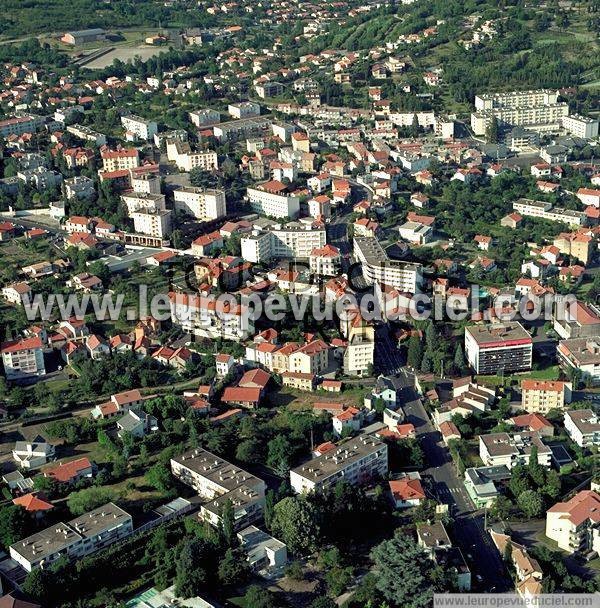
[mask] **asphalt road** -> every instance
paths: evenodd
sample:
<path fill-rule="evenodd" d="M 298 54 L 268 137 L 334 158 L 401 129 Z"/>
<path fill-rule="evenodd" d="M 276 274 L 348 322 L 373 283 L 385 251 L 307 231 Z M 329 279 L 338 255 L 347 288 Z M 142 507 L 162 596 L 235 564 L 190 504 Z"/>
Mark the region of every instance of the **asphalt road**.
<path fill-rule="evenodd" d="M 455 542 L 461 549 L 474 577 L 473 586 L 482 591 L 508 591 L 514 588 L 507 576 L 500 556 L 492 542 L 491 538 L 484 528 L 484 513 L 476 510 L 456 470 L 448 450 L 441 441 L 441 435 L 434 428 L 421 401 L 417 399 L 402 406 L 409 422 L 413 423 L 425 455 L 428 467 L 422 474 L 431 477 L 433 490 L 440 501 L 450 505 L 453 523 L 451 534 Z M 476 575 L 482 578 L 477 582 Z"/>
<path fill-rule="evenodd" d="M 374 364 L 376 372 L 384 374 L 394 374 L 398 372 L 404 364 L 401 352 L 396 346 L 394 338 L 390 333 L 390 328 L 386 323 L 375 327 L 375 341 Z"/>

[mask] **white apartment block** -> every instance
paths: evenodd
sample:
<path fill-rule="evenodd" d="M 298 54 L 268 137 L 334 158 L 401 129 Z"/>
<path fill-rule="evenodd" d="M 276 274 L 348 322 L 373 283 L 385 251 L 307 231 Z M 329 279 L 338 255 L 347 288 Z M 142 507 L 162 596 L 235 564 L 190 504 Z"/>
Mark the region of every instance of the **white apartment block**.
<path fill-rule="evenodd" d="M 161 178 L 159 174 L 146 173 L 144 174 L 131 176 L 131 186 L 134 192 L 146 194 L 161 194 Z"/>
<path fill-rule="evenodd" d="M 10 546 L 10 557 L 29 572 L 39 567 L 47 568 L 60 558 L 78 559 L 95 552 L 131 535 L 133 531 L 133 523 L 131 515 L 111 502 L 66 523 L 61 522 L 38 532 Z"/>
<path fill-rule="evenodd" d="M 14 340 L 2 343 L 0 349 L 4 366 L 4 370 L 7 380 L 17 380 L 28 379 L 42 376 L 46 374 L 43 352 L 43 345 L 39 337 L 30 337 L 32 338 Z"/>
<path fill-rule="evenodd" d="M 188 142 L 183 142 L 179 140 L 169 140 L 166 145 L 168 160 L 175 163 L 179 170 L 185 172 L 190 172 L 192 169 L 199 168 L 205 171 L 212 171 L 218 169 L 218 158 L 216 152 L 211 150 L 196 152 L 192 152 L 191 148 Z"/>
<path fill-rule="evenodd" d="M 531 369 L 532 361 L 533 340 L 531 336 L 519 322 L 509 322 L 504 324 L 490 325 L 474 325 L 465 328 L 465 352 L 468 363 L 477 374 L 496 374 L 503 372 L 525 371 Z"/>
<path fill-rule="evenodd" d="M 590 409 L 568 411 L 564 413 L 564 423 L 566 431 L 574 442 L 580 447 L 585 448 L 600 445 L 600 420 L 596 414 Z"/>
<path fill-rule="evenodd" d="M 572 394 L 572 382 L 553 381 L 523 380 L 521 384 L 522 394 L 522 408 L 529 413 L 535 413 L 546 414 L 551 410 L 563 410 L 566 404 L 570 403 Z"/>
<path fill-rule="evenodd" d="M 226 199 L 224 190 L 211 190 L 193 187 L 183 187 L 174 191 L 174 207 L 175 211 L 181 211 L 203 221 L 210 221 L 222 217 L 226 215 Z"/>
<path fill-rule="evenodd" d="M 523 198 L 513 202 L 513 210 L 522 215 L 546 220 L 556 222 L 562 222 L 570 225 L 577 226 L 585 225 L 587 221 L 586 213 L 573 210 L 556 207 L 552 207 L 552 203 Z"/>
<path fill-rule="evenodd" d="M 161 211 L 166 210 L 165 195 L 161 194 L 146 193 L 142 192 L 129 191 L 121 195 L 121 200 L 127 209 L 129 215 L 138 211 Z"/>
<path fill-rule="evenodd" d="M 547 90 L 535 90 L 479 95 L 475 97 L 475 104 L 476 112 L 471 115 L 471 127 L 476 135 L 484 135 L 494 116 L 495 116 L 501 126 L 522 126 L 534 131 L 540 132 L 557 130 L 562 125 L 562 119 L 568 115 L 569 109 L 567 103 L 558 102 L 558 92 Z"/>
<path fill-rule="evenodd" d="M 198 336 L 213 339 L 220 339 L 238 341 L 243 341 L 254 335 L 254 321 L 246 306 L 217 300 L 211 296 L 201 296 L 171 292 L 169 294 L 172 323 L 180 326 L 182 330 Z"/>
<path fill-rule="evenodd" d="M 148 210 L 140 210 L 130 214 L 130 218 L 134 221 L 134 232 L 158 238 L 166 238 L 171 232 L 172 228 L 172 224 L 171 220 L 172 212 L 169 210 L 154 211 Z"/>
<path fill-rule="evenodd" d="M 600 554 L 600 496 L 596 491 L 586 490 L 580 492 L 568 501 L 556 504 L 547 511 L 545 536 L 557 542 L 559 548 L 570 553 L 580 553 L 584 554 L 594 551 Z"/>
<path fill-rule="evenodd" d="M 193 125 L 199 128 L 219 123 L 220 121 L 220 114 L 218 111 L 208 108 L 195 111 L 189 112 L 189 117 Z"/>
<path fill-rule="evenodd" d="M 375 237 L 354 237 L 354 254 L 358 262 L 362 264 L 363 277 L 368 284 L 382 283 L 395 288 L 402 292 L 415 294 L 419 292 L 422 281 L 422 264 L 391 260 Z"/>
<path fill-rule="evenodd" d="M 5 138 L 11 135 L 21 135 L 25 133 L 34 133 L 41 129 L 45 122 L 45 119 L 41 117 L 30 115 L 19 116 L 0 121 L 0 136 Z"/>
<path fill-rule="evenodd" d="M 562 126 L 567 132 L 576 137 L 584 139 L 593 139 L 598 137 L 599 131 L 599 120 L 584 116 L 573 114 L 575 115 L 568 115 L 562 119 Z"/>
<path fill-rule="evenodd" d="M 575 338 L 559 341 L 557 349 L 557 356 L 559 364 L 566 373 L 571 373 L 574 369 L 580 372 L 582 381 L 589 382 L 594 385 L 600 385 L 600 337 L 591 337 L 589 338 Z"/>
<path fill-rule="evenodd" d="M 341 255 L 339 250 L 335 247 L 331 245 L 325 245 L 322 247 L 316 248 L 311 251 L 309 260 L 311 273 L 322 276 L 339 276 L 341 265 Z"/>
<path fill-rule="evenodd" d="M 485 466 L 500 466 L 505 465 L 509 470 L 518 465 L 527 465 L 534 445 L 538 452 L 538 463 L 545 467 L 550 467 L 552 453 L 549 447 L 544 444 L 537 432 L 524 432 L 512 435 L 502 432 L 479 436 L 479 455 Z"/>
<path fill-rule="evenodd" d="M 244 527 L 261 518 L 264 509 L 266 485 L 261 479 L 245 471 L 212 453 L 202 449 L 196 448 L 170 460 L 171 471 L 180 481 L 194 489 L 202 499 L 207 501 L 201 508 L 201 518 L 216 526 L 221 522 L 223 508 L 226 501 L 231 501 L 234 512 L 234 524 L 236 528 Z"/>
<path fill-rule="evenodd" d="M 126 132 L 133 134 L 137 138 L 147 141 L 151 140 L 158 131 L 158 126 L 155 121 L 143 119 L 139 116 L 130 115 L 121 117 L 121 123 Z"/>
<path fill-rule="evenodd" d="M 324 247 L 326 242 L 326 229 L 296 222 L 291 222 L 287 224 L 278 224 L 266 231 L 256 230 L 252 233 L 241 238 L 241 249 L 242 257 L 248 261 L 254 263 L 266 262 L 274 258 L 308 259 L 314 249 Z"/>
<path fill-rule="evenodd" d="M 285 193 L 281 193 L 260 187 L 254 188 L 250 186 L 247 190 L 247 198 L 250 206 L 253 211 L 259 214 L 279 218 L 294 218 L 299 215 L 300 207 L 300 197 Z"/>
<path fill-rule="evenodd" d="M 242 102 L 228 105 L 228 111 L 229 115 L 236 119 L 240 119 L 254 117 L 260 115 L 260 105 L 249 101 L 245 101 L 247 102 Z"/>
<path fill-rule="evenodd" d="M 385 443 L 370 435 L 363 435 L 340 444 L 336 448 L 295 468 L 290 471 L 290 483 L 293 490 L 297 493 L 307 493 L 313 491 L 320 491 L 333 486 L 339 481 L 343 480 L 354 485 L 366 484 L 372 481 L 386 476 L 388 472 L 388 449 Z"/>
<path fill-rule="evenodd" d="M 94 197 L 96 193 L 94 185 L 94 181 L 90 178 L 85 176 L 77 176 L 65 180 L 65 195 L 68 200 L 83 199 L 90 199 Z"/>
<path fill-rule="evenodd" d="M 106 145 L 107 142 L 105 134 L 99 133 L 84 125 L 74 124 L 66 127 L 66 131 L 70 133 L 81 140 L 89 142 L 100 147 Z"/>

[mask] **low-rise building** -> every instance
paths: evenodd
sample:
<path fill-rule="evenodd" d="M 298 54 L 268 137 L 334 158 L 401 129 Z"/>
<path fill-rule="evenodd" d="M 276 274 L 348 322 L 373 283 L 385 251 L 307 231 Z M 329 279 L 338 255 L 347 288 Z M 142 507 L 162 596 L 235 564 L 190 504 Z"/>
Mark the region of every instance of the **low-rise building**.
<path fill-rule="evenodd" d="M 557 356 L 559 364 L 565 373 L 569 374 L 576 370 L 583 382 L 588 382 L 594 385 L 600 384 L 600 336 L 585 338 L 577 338 L 560 341 L 557 348 Z"/>
<path fill-rule="evenodd" d="M 536 432 L 524 432 L 511 435 L 507 433 L 501 432 L 479 436 L 479 454 L 481 459 L 486 466 L 498 466 L 505 465 L 509 470 L 518 465 L 527 465 L 534 446 L 536 448 L 538 463 L 545 467 L 550 467 L 552 451 L 542 441 L 540 435 Z"/>
<path fill-rule="evenodd" d="M 597 414 L 590 409 L 566 411 L 564 415 L 564 423 L 565 429 L 573 441 L 579 446 L 583 448 L 588 448 L 596 445 L 600 445 L 600 420 Z"/>
<path fill-rule="evenodd" d="M 76 559 L 91 554 L 131 535 L 133 531 L 132 516 L 113 503 L 108 503 L 66 523 L 61 522 L 38 532 L 10 546 L 10 556 L 28 572 L 40 567 L 47 568 L 60 558 Z"/>
<path fill-rule="evenodd" d="M 265 483 L 260 479 L 208 451 L 198 448 L 171 459 L 172 474 L 185 484 L 197 491 L 199 496 L 207 501 L 201 508 L 200 517 L 214 525 L 218 525 L 222 520 L 223 507 L 230 501 L 234 512 L 234 523 L 236 528 L 246 527 L 262 518 L 265 501 Z"/>
<path fill-rule="evenodd" d="M 367 483 L 383 477 L 388 473 L 388 449 L 385 443 L 369 435 L 362 435 L 338 445 L 335 449 L 313 459 L 290 471 L 290 483 L 293 490 L 298 493 L 314 491 L 320 491 L 333 486 L 340 480 L 344 480 L 354 485 Z"/>

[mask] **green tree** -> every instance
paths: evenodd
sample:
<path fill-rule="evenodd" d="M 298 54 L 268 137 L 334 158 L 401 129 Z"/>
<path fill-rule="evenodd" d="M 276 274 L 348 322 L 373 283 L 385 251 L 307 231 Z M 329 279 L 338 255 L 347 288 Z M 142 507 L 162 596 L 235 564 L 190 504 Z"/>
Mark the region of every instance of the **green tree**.
<path fill-rule="evenodd" d="M 175 589 L 176 595 L 185 599 L 197 596 L 205 589 L 211 578 L 211 570 L 214 565 L 214 558 L 215 548 L 214 544 L 207 540 L 202 538 L 192 538 L 184 541 L 181 551 L 177 559 L 176 566 Z"/>
<path fill-rule="evenodd" d="M 110 487 L 97 487 L 93 486 L 70 494 L 67 500 L 67 505 L 72 514 L 76 516 L 81 515 L 115 499 L 115 493 Z"/>
<path fill-rule="evenodd" d="M 423 355 L 423 351 L 421 341 L 418 335 L 412 335 L 409 340 L 408 344 L 407 361 L 408 366 L 418 370 L 421 366 L 421 360 Z"/>
<path fill-rule="evenodd" d="M 289 461 L 292 447 L 288 439 L 284 435 L 279 434 L 270 441 L 267 446 L 267 465 L 274 469 L 279 474 L 282 476 L 286 475 L 289 468 Z"/>
<path fill-rule="evenodd" d="M 528 467 L 530 476 L 532 480 L 538 488 L 544 485 L 545 481 L 545 470 L 543 466 L 538 462 L 538 448 L 534 444 L 531 448 Z"/>
<path fill-rule="evenodd" d="M 527 490 L 518 496 L 517 503 L 519 507 L 525 515 L 531 518 L 539 517 L 542 513 L 543 509 L 543 501 L 539 493 L 533 490 Z"/>
<path fill-rule="evenodd" d="M 307 553 L 315 550 L 320 534 L 320 526 L 318 510 L 304 496 L 285 498 L 275 505 L 273 518 L 271 526 L 274 535 L 284 541 L 292 553 Z"/>
<path fill-rule="evenodd" d="M 486 130 L 486 139 L 488 143 L 498 143 L 499 139 L 499 127 L 497 117 L 493 116 Z"/>
<path fill-rule="evenodd" d="M 5 549 L 26 536 L 28 529 L 28 520 L 26 512 L 22 507 L 12 504 L 0 508 L 0 542 Z"/>
<path fill-rule="evenodd" d="M 218 577 L 220 582 L 224 585 L 235 585 L 242 584 L 249 578 L 250 574 L 249 566 L 244 553 L 240 550 L 235 550 L 228 548 L 223 558 L 219 563 L 218 570 Z"/>
<path fill-rule="evenodd" d="M 273 598 L 273 594 L 269 591 L 257 585 L 251 585 L 247 590 L 244 596 L 244 605 L 250 608 L 276 608 L 276 604 Z"/>
<path fill-rule="evenodd" d="M 222 519 L 222 531 L 224 540 L 227 546 L 231 548 L 236 544 L 237 538 L 235 531 L 234 513 L 233 502 L 228 498 L 223 504 L 221 521 Z"/>
<path fill-rule="evenodd" d="M 144 478 L 148 484 L 163 494 L 167 494 L 171 489 L 173 485 L 173 480 L 171 475 L 167 466 L 159 462 L 154 465 L 145 473 Z"/>
<path fill-rule="evenodd" d="M 432 591 L 428 577 L 433 565 L 422 548 L 418 546 L 412 538 L 398 531 L 392 539 L 384 541 L 373 549 L 371 556 L 375 566 L 376 586 L 385 599 L 395 605 L 405 608 L 424 608 L 430 605 Z"/>
<path fill-rule="evenodd" d="M 454 366 L 459 373 L 464 370 L 466 366 L 462 345 L 459 343 L 456 348 L 455 352 L 454 361 Z"/>

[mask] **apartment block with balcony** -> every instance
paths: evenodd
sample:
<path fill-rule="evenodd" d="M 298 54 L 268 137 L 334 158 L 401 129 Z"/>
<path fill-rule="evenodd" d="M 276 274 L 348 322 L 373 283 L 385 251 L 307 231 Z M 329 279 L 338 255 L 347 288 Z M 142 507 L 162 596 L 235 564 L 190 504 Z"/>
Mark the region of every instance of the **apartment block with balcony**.
<path fill-rule="evenodd" d="M 508 372 L 525 371 L 531 369 L 533 341 L 531 336 L 518 321 L 503 324 L 476 325 L 465 327 L 465 353 L 469 364 L 477 374 L 496 374 L 500 372 Z"/>
<path fill-rule="evenodd" d="M 362 435 L 337 445 L 335 449 L 313 459 L 290 471 L 290 481 L 292 489 L 297 493 L 320 491 L 333 486 L 339 481 L 343 480 L 354 485 L 361 485 L 386 476 L 388 471 L 388 449 L 386 444 L 380 440 L 370 435 Z"/>
<path fill-rule="evenodd" d="M 583 448 L 588 448 L 600 445 L 600 419 L 596 413 L 590 409 L 568 411 L 564 413 L 564 423 L 565 429 L 573 441 L 579 446 Z"/>
<path fill-rule="evenodd" d="M 216 526 L 222 521 L 223 507 L 227 501 L 231 501 L 234 513 L 234 523 L 237 528 L 242 528 L 262 518 L 264 508 L 266 485 L 262 480 L 212 453 L 197 447 L 171 460 L 171 471 L 180 481 L 194 489 L 205 502 L 201 507 L 200 518 Z"/>
<path fill-rule="evenodd" d="M 570 403 L 572 395 L 572 382 L 556 381 L 523 380 L 521 383 L 522 399 L 522 407 L 526 412 L 535 413 L 546 414 L 551 410 L 563 410 L 568 403 Z"/>
<path fill-rule="evenodd" d="M 546 536 L 556 542 L 560 548 L 569 553 L 577 553 L 586 554 L 594 551 L 600 554 L 600 496 L 596 491 L 585 490 L 580 492 L 566 502 L 559 502 L 548 510 L 546 516 Z"/>

